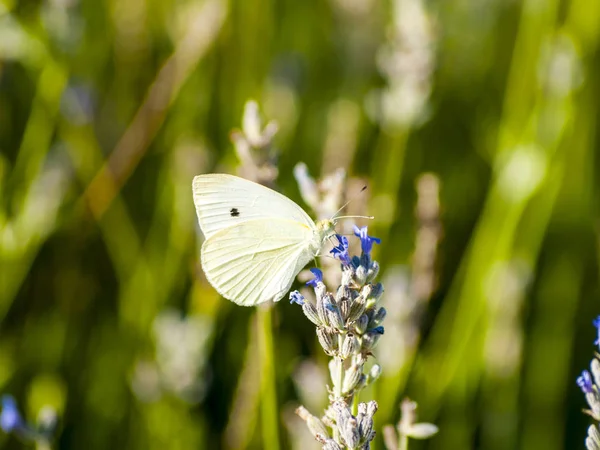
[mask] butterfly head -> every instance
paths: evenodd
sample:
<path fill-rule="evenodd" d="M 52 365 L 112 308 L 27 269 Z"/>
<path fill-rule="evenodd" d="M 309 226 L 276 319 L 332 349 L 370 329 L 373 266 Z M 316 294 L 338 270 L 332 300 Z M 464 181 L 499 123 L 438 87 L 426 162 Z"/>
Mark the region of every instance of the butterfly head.
<path fill-rule="evenodd" d="M 323 220 L 319 220 L 316 224 L 316 231 L 318 235 L 319 242 L 323 242 L 326 239 L 335 235 L 336 234 L 335 227 L 337 220 L 335 219 L 325 219 Z"/>

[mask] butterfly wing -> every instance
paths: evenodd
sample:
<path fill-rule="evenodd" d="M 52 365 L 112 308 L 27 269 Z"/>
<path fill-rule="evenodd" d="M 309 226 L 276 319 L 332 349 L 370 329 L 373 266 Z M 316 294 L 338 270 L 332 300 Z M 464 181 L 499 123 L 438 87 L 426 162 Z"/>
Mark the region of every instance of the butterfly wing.
<path fill-rule="evenodd" d="M 193 181 L 193 197 L 200 226 L 207 239 L 219 231 L 249 221 L 257 219 L 278 218 L 299 222 L 311 228 L 315 227 L 313 220 L 306 214 L 302 208 L 288 198 L 266 187 L 242 178 L 225 174 L 207 174 L 196 176 Z"/>
<path fill-rule="evenodd" d="M 287 219 L 275 219 L 267 220 L 262 219 L 247 221 L 218 231 L 210 235 L 203 245 L 201 257 L 202 265 L 208 280 L 222 296 L 240 305 L 251 306 L 270 300 L 278 301 L 288 292 L 298 272 L 314 257 L 312 248 L 314 237 L 313 230 L 307 225 Z"/>

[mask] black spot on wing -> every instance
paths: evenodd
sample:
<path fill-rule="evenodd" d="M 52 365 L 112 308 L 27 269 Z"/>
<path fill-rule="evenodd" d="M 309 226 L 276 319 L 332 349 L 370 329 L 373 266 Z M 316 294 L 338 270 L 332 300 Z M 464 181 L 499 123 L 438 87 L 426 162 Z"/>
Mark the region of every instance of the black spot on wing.
<path fill-rule="evenodd" d="M 238 217 L 240 214 L 239 210 L 236 208 L 232 208 L 230 211 L 231 218 L 232 217 Z"/>

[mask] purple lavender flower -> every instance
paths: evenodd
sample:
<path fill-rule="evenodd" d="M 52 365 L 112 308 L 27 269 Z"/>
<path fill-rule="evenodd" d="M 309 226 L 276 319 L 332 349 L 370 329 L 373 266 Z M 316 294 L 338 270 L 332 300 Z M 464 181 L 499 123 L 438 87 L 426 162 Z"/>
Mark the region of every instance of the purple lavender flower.
<path fill-rule="evenodd" d="M 333 256 L 341 261 L 344 266 L 349 266 L 351 263 L 351 259 L 348 251 L 349 247 L 348 239 L 344 236 L 340 235 L 336 235 L 339 245 L 334 247 L 330 252 Z"/>
<path fill-rule="evenodd" d="M 594 318 L 593 324 L 596 328 L 598 333 L 597 338 L 594 343 L 595 345 L 600 346 L 600 316 L 598 316 L 595 320 Z"/>
<path fill-rule="evenodd" d="M 323 282 L 323 274 L 321 270 L 317 268 L 311 268 L 310 271 L 312 272 L 315 277 L 314 279 L 310 280 L 305 284 L 307 285 L 316 288 L 316 287 L 319 282 Z"/>
<path fill-rule="evenodd" d="M 581 375 L 582 376 L 578 377 L 576 381 L 578 386 L 580 387 L 584 394 L 594 393 L 593 392 L 593 384 L 591 375 L 588 370 L 584 370 Z"/>
<path fill-rule="evenodd" d="M 301 306 L 304 304 L 304 296 L 301 295 L 299 291 L 295 291 L 291 292 L 289 297 L 290 299 L 290 304 L 291 304 L 295 303 Z"/>
<path fill-rule="evenodd" d="M 8 433 L 14 430 L 17 430 L 23 427 L 23 422 L 20 414 L 17 407 L 15 400 L 12 396 L 8 395 L 4 395 L 1 400 L 2 406 L 2 410 L 0 414 L 0 428 Z"/>
<path fill-rule="evenodd" d="M 354 225 L 354 234 L 361 239 L 361 246 L 363 254 L 369 255 L 372 249 L 374 243 L 381 244 L 381 239 L 373 237 L 368 235 L 368 230 L 367 226 L 360 228 Z"/>

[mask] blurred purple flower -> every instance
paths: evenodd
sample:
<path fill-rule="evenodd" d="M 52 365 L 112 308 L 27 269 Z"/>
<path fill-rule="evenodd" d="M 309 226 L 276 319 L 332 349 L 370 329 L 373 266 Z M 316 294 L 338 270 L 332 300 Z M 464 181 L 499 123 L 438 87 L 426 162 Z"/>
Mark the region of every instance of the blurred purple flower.
<path fill-rule="evenodd" d="M 577 378 L 576 382 L 583 392 L 585 394 L 593 393 L 593 386 L 591 374 L 586 370 L 584 370 L 581 375 L 581 376 Z"/>
<path fill-rule="evenodd" d="M 23 422 L 20 414 L 17 407 L 15 400 L 12 396 L 8 395 L 4 395 L 2 398 L 2 410 L 0 414 L 0 428 L 8 433 L 16 429 L 19 429 L 23 427 Z"/>

